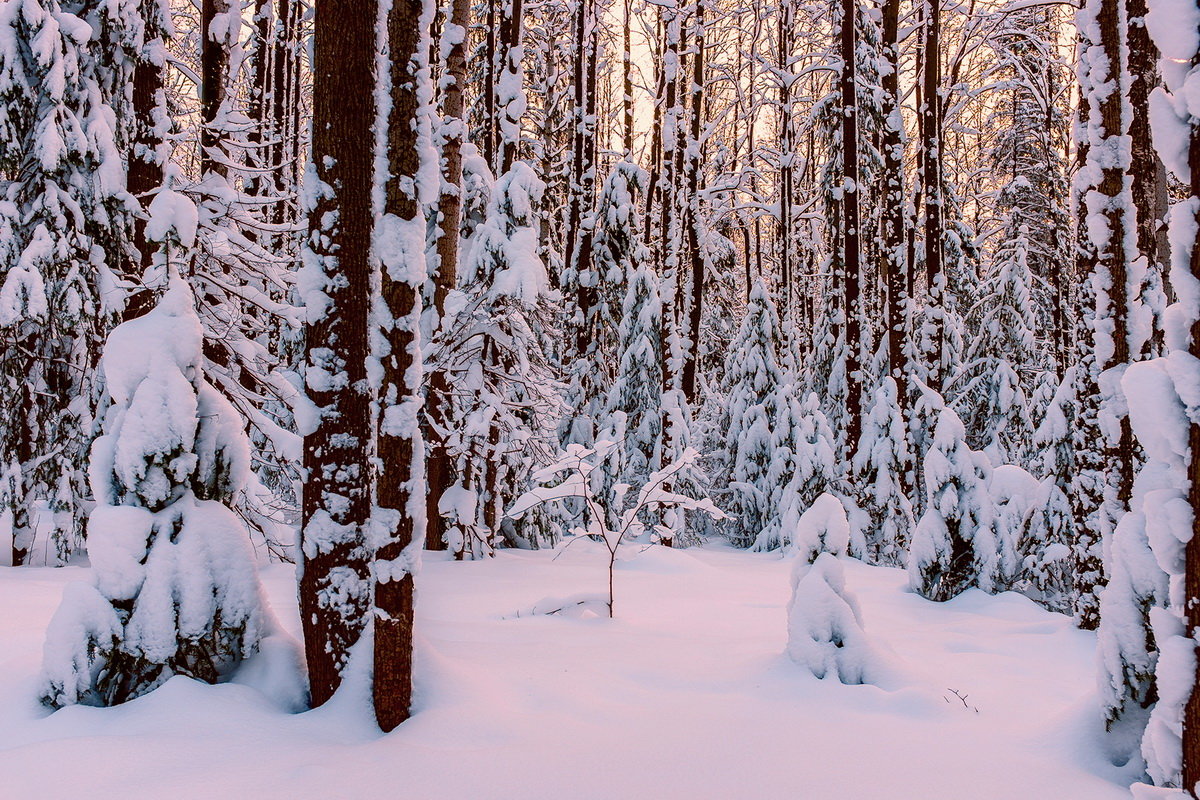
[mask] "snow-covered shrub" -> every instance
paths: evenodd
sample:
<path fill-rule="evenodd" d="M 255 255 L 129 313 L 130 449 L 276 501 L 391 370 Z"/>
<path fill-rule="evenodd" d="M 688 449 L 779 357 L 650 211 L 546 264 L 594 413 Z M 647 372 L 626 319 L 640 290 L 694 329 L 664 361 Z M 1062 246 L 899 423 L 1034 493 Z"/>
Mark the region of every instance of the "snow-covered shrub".
<path fill-rule="evenodd" d="M 264 631 L 265 619 L 254 557 L 244 525 L 227 505 L 244 485 L 249 471 L 249 446 L 237 412 L 205 379 L 202 368 L 202 332 L 191 291 L 172 266 L 169 286 L 153 310 L 112 330 L 101 363 L 111 400 L 102 435 L 93 444 L 90 477 L 97 504 L 88 521 L 88 546 L 94 582 L 70 586 L 49 627 L 45 650 L 43 700 L 54 707 L 72 704 L 112 705 L 143 695 L 177 673 L 212 683 L 227 677 L 243 658 L 254 652 Z M 165 190 L 154 201 L 149 235 L 159 237 L 164 248 L 189 247 L 195 236 L 195 209 L 178 195 Z"/>
<path fill-rule="evenodd" d="M 847 590 L 842 564 L 832 552 L 821 552 L 811 564 L 803 557 L 797 558 L 792 574 L 792 594 L 788 609 L 788 635 L 787 654 L 796 663 L 808 669 L 819 679 L 832 677 L 846 684 L 874 683 L 882 678 L 878 655 L 865 634 L 860 609 L 854 596 Z"/>
<path fill-rule="evenodd" d="M 987 480 L 987 490 L 992 502 L 992 528 L 995 551 L 990 582 L 993 591 L 1006 591 L 1015 588 L 1022 577 L 1023 558 L 1024 552 L 1021 548 L 1033 509 L 1032 504 L 1039 490 L 1039 483 L 1035 477 L 1021 467 L 1011 464 L 1003 464 L 992 470 Z"/>
<path fill-rule="evenodd" d="M 988 589 L 996 550 L 992 538 L 992 510 L 981 462 L 967 445 L 965 430 L 957 415 L 950 409 L 942 408 L 923 464 L 926 498 L 925 509 L 915 529 L 908 561 L 909 583 L 912 590 L 930 600 L 945 601 L 976 585 Z"/>
<path fill-rule="evenodd" d="M 790 552 L 806 563 L 811 563 L 822 553 L 830 553 L 840 556 L 846 553 L 850 540 L 850 526 L 845 509 L 841 500 L 829 493 L 822 493 L 799 518 L 790 536 Z"/>

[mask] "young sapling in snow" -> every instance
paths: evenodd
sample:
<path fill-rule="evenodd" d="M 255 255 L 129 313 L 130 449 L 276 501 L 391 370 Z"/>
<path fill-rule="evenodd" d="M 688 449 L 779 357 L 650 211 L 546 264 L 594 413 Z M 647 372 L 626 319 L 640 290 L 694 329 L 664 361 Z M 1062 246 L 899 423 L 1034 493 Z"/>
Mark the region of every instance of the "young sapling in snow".
<path fill-rule="evenodd" d="M 507 517 L 516 520 L 533 508 L 545 503 L 573 498 L 581 500 L 585 509 L 582 526 L 571 531 L 576 536 L 589 536 L 603 542 L 609 554 L 607 607 L 609 618 L 613 617 L 614 595 L 613 584 L 617 556 L 622 542 L 642 536 L 650 526 L 659 536 L 671 537 L 673 530 L 663 525 L 648 526 L 647 517 L 659 509 L 677 509 L 699 511 L 715 519 L 723 519 L 726 515 L 708 499 L 698 500 L 670 490 L 674 477 L 694 464 L 699 455 L 694 449 L 687 448 L 680 458 L 664 468 L 649 475 L 631 502 L 627 500 L 633 490 L 628 484 L 616 484 L 609 491 L 597 490 L 590 478 L 591 474 L 603 464 L 616 443 L 601 439 L 591 448 L 570 444 L 557 461 L 533 474 L 534 482 L 544 484 L 557 480 L 556 484 L 533 489 L 521 495 L 508 510 Z M 608 526 L 609 510 L 618 510 L 612 517 L 618 522 Z"/>

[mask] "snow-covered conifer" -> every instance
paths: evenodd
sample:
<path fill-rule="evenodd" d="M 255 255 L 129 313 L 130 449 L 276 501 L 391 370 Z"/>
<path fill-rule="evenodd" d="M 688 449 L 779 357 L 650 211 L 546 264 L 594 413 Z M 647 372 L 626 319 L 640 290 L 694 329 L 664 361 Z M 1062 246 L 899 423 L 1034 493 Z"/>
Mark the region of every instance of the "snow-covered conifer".
<path fill-rule="evenodd" d="M 923 473 L 926 495 L 923 513 L 914 531 L 908 562 L 909 584 L 914 591 L 931 600 L 945 601 L 976 585 L 986 587 L 992 573 L 995 549 L 992 539 L 992 508 L 980 462 L 967 445 L 965 427 L 952 409 L 943 408 L 938 413 L 933 435 L 923 461 Z"/>
<path fill-rule="evenodd" d="M 732 518 L 730 536 L 736 543 L 755 542 L 779 509 L 773 505 L 778 487 L 768 484 L 770 478 L 791 481 L 791 476 L 781 475 L 771 467 L 779 443 L 776 436 L 780 421 L 779 404 L 789 402 L 780 393 L 784 379 L 778 363 L 780 345 L 779 316 L 763 282 L 758 280 L 751 290 L 745 317 L 727 356 L 725 375 L 725 429 L 722 433 L 730 451 L 726 456 L 728 496 L 723 505 Z"/>
<path fill-rule="evenodd" d="M 887 376 L 876 391 L 865 422 L 861 441 L 855 451 L 852 482 L 859 505 L 868 513 L 870 525 L 865 534 L 867 548 L 865 559 L 870 563 L 902 566 L 915 522 L 913 508 L 905 489 L 906 477 L 913 468 L 913 459 L 908 444 L 908 434 L 899 404 L 898 391 L 894 380 Z"/>
<path fill-rule="evenodd" d="M 1033 460 L 1040 479 L 1037 491 L 1032 500 L 1030 517 L 1019 550 L 1023 557 L 1022 575 L 1016 588 L 1048 608 L 1064 613 L 1073 614 L 1076 600 L 1073 547 L 1076 540 L 1075 520 L 1069 496 L 1076 465 L 1072 436 L 1075 407 L 1075 366 L 1066 371 L 1044 412 L 1033 439 L 1036 456 Z"/>
<path fill-rule="evenodd" d="M 169 265 L 169 287 L 153 310 L 114 329 L 105 345 L 102 366 L 111 401 L 101 437 L 93 444 L 90 477 L 97 504 L 87 523 L 94 582 L 70 587 L 47 635 L 43 698 L 54 707 L 72 704 L 112 705 L 143 695 L 177 673 L 212 683 L 227 677 L 243 658 L 254 652 L 266 626 L 260 588 L 247 530 L 228 505 L 246 481 L 250 465 L 249 445 L 238 412 L 206 381 L 202 367 L 202 330 L 189 286 L 178 276 L 174 261 L 195 243 L 196 211 L 190 200 L 164 189 L 153 202 L 147 236 L 162 243 L 161 260 Z"/>
<path fill-rule="evenodd" d="M 456 311 L 432 346 L 431 358 L 449 377 L 449 397 L 442 400 L 448 410 L 446 448 L 456 460 L 456 482 L 440 501 L 452 551 L 477 557 L 491 553 L 505 533 L 520 541 L 522 535 L 514 530 L 502 531 L 503 511 L 522 490 L 531 471 L 547 459 L 552 443 L 552 426 L 561 403 L 531 321 L 538 317 L 549 280 L 539 255 L 535 212 L 545 186 L 525 162 L 518 162 L 495 183 L 486 220 L 475 229 L 462 277 L 464 289 L 447 302 Z"/>
<path fill-rule="evenodd" d="M 967 319 L 974 336 L 962 372 L 955 380 L 952 392 L 956 398 L 956 407 L 967 428 L 969 445 L 986 453 L 995 465 L 1025 463 L 1026 451 L 1031 441 L 1033 426 L 1026 381 L 1022 381 L 1021 372 L 1039 365 L 1040 357 L 1034 332 L 1036 324 L 1032 290 L 1033 278 L 1028 259 L 1028 233 L 1023 227 L 1013 240 L 1003 243 L 995 258 L 991 273 L 979 289 L 980 298 Z"/>
<path fill-rule="evenodd" d="M 131 214 L 126 200 L 121 131 L 131 124 L 127 113 L 119 118 L 112 102 L 123 112 L 128 64 L 115 60 L 128 33 L 121 28 L 134 17 L 128 3 L 64 4 L 56 0 L 15 0 L 0 7 L 0 231 L 7 241 L 0 248 L 0 399 L 16 423 L 0 426 L 0 462 L 20 470 L 0 493 L 0 503 L 12 515 L 13 563 L 28 562 L 36 545 L 49 563 L 62 562 L 81 542 L 85 496 L 84 464 L 96 414 L 95 368 L 104 331 L 123 300 L 118 277 L 128 257 Z"/>
<path fill-rule="evenodd" d="M 643 240 L 639 200 L 647 179 L 644 171 L 631 161 L 621 161 L 614 166 L 602 190 L 596 215 L 592 258 L 593 300 L 586 319 L 578 323 L 585 328 L 580 337 L 588 346 L 575 355 L 569 367 L 570 379 L 568 399 L 572 410 L 562 420 L 560 438 L 564 444 L 575 443 L 592 446 L 602 423 L 608 394 L 616 379 L 622 355 L 618 341 L 622 327 L 628 322 L 622 315 L 628 288 L 636 273 L 649 259 L 649 250 Z"/>

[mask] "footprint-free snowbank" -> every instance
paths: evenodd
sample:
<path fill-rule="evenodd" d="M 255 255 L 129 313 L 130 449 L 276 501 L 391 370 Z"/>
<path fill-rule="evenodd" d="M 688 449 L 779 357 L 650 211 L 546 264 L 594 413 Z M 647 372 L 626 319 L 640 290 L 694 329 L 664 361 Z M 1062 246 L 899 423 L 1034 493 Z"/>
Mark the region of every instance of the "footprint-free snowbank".
<path fill-rule="evenodd" d="M 390 735 L 381 736 L 343 705 L 295 715 L 248 684 L 204 685 L 178 677 L 149 695 L 116 709 L 70 708 L 49 716 L 33 702 L 44 631 L 66 581 L 81 579 L 81 569 L 0 569 L 0 798 L 254 797 L 259 798 L 712 798 L 1090 800 L 1130 797 L 1127 776 L 1104 763 L 1094 693 L 1094 637 L 1017 595 L 989 596 L 975 590 L 942 605 L 909 594 L 903 571 L 843 563 L 871 635 L 907 666 L 907 681 L 897 691 L 818 680 L 786 657 L 790 559 L 725 549 L 647 550 L 618 571 L 620 606 L 616 620 L 513 615 L 545 598 L 603 590 L 606 560 L 594 544 L 582 541 L 564 552 L 503 552 L 492 561 L 454 563 L 429 553 L 419 584 L 418 714 Z M 297 633 L 293 568 L 280 565 L 263 571 L 272 606 L 286 628 Z M 267 676 L 287 667 L 276 662 L 261 669 Z"/>

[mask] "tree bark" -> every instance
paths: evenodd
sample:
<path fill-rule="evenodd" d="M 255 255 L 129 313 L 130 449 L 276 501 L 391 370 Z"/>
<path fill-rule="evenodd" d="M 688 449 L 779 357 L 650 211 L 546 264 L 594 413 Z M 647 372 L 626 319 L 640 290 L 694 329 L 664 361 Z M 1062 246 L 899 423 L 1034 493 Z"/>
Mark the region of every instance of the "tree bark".
<path fill-rule="evenodd" d="M 306 333 L 306 373 L 328 377 L 308 382 L 309 398 L 322 411 L 314 430 L 304 435 L 304 467 L 307 476 L 303 491 L 299 593 L 312 705 L 325 703 L 339 687 L 350 650 L 362 634 L 368 610 L 369 566 L 364 534 L 370 519 L 371 398 L 366 371 L 372 275 L 371 250 L 375 106 L 374 99 L 377 5 L 375 0 L 318 0 L 315 9 L 313 44 L 313 119 L 312 166 L 323 188 L 309 212 L 308 253 L 324 276 L 323 291 L 328 303 L 325 309 L 312 309 Z"/>
<path fill-rule="evenodd" d="M 424 501 L 422 442 L 415 415 L 421 399 L 420 346 L 421 291 L 426 273 L 423 249 L 419 251 L 385 254 L 381 272 L 381 295 L 389 318 L 381 333 L 388 343 L 380 360 L 383 371 L 377 433 L 379 474 L 375 502 L 380 510 L 379 526 L 391 529 L 375 555 L 374 670 L 373 695 L 377 722 L 384 732 L 392 730 L 409 717 L 412 695 L 414 592 L 414 564 L 408 547 L 425 534 L 423 523 Z M 394 0 L 387 19 L 391 106 L 387 123 L 387 174 L 384 180 L 384 222 L 424 231 L 424 220 L 415 182 L 421 169 L 419 80 L 429 80 L 421 68 L 428 22 L 423 17 L 424 0 Z M 398 255 L 420 263 L 391 263 Z"/>
<path fill-rule="evenodd" d="M 201 122 L 200 138 L 201 148 L 201 175 L 211 172 L 224 176 L 227 172 L 220 149 L 225 134 L 217 128 L 219 113 L 227 95 L 228 87 L 229 53 L 223 28 L 214 30 L 213 24 L 217 16 L 229 13 L 230 9 L 228 0 L 202 0 L 201 33 L 201 84 L 200 88 Z"/>
<path fill-rule="evenodd" d="M 860 295 L 861 252 L 858 153 L 858 112 L 856 66 L 856 0 L 843 0 L 840 35 L 842 69 L 840 91 L 841 95 L 842 171 L 843 182 L 842 205 L 842 232 L 843 304 L 847 351 L 846 374 L 847 388 L 846 445 L 848 457 L 853 457 L 861 432 L 861 332 Z"/>
<path fill-rule="evenodd" d="M 926 354 L 930 388 L 941 392 L 945 378 L 944 347 L 945 277 L 943 269 L 944 226 L 942 205 L 943 189 L 940 166 L 941 157 L 940 70 L 940 0 L 925 0 L 925 32 L 923 52 L 923 74 L 920 113 L 922 145 L 921 180 L 925 201 L 925 262 L 928 291 L 928 305 L 935 329 L 930 349 Z"/>
<path fill-rule="evenodd" d="M 907 331 L 906 310 L 908 299 L 908 262 L 906 256 L 905 201 L 903 162 L 904 149 L 898 77 L 900 66 L 898 38 L 900 7 L 900 0 L 885 0 L 882 11 L 882 42 L 884 59 L 890 71 L 882 76 L 884 126 L 882 133 L 883 177 L 885 196 L 883 203 L 883 238 L 884 248 L 882 265 L 886 288 L 889 371 L 897 386 L 898 402 L 902 410 L 906 407 L 908 370 L 904 337 Z"/>
<path fill-rule="evenodd" d="M 467 80 L 466 35 L 456 41 L 443 56 L 445 60 L 441 106 L 441 154 L 442 188 L 439 198 L 439 233 L 436 246 L 437 270 L 434 281 L 434 307 L 439 326 L 444 315 L 446 298 L 457 282 L 462 211 L 462 146 L 465 129 L 464 89 Z M 436 428 L 442 421 L 444 400 L 450 389 L 447 377 L 442 370 L 433 370 L 430 375 L 425 417 L 434 424 L 425 427 L 428 446 L 426 464 L 427 494 L 426 517 L 426 549 L 445 550 L 445 523 L 439 511 L 439 500 L 453 480 L 453 463 Z M 449 24 L 466 30 L 470 20 L 470 0 L 451 0 Z"/>
<path fill-rule="evenodd" d="M 681 378 L 684 395 L 689 402 L 695 402 L 698 394 L 698 371 L 705 274 L 705 257 L 700 236 L 701 220 L 700 188 L 703 157 L 702 133 L 704 117 L 705 57 L 705 33 L 704 0 L 697 0 L 695 8 L 691 90 L 689 144 L 687 151 L 687 211 L 685 223 L 690 259 L 690 295 L 687 302 L 688 316 L 688 334 Z"/>
<path fill-rule="evenodd" d="M 1122 368 L 1131 361 L 1129 329 L 1130 298 L 1128 292 L 1129 264 L 1134 254 L 1127 251 L 1126 242 L 1129 220 L 1118 202 L 1111 202 L 1102 212 L 1109 232 L 1108 241 L 1096 252 L 1097 268 L 1109 275 L 1108 308 L 1097 312 L 1097 322 L 1111 322 L 1112 351 L 1105 362 L 1098 365 L 1100 372 Z M 1098 16 L 1100 43 L 1108 62 L 1109 78 L 1115 85 L 1092 112 L 1098 113 L 1105 137 L 1114 142 L 1117 136 L 1127 134 L 1130 120 L 1125 117 L 1124 76 L 1128 67 L 1124 56 L 1126 27 L 1123 20 L 1121 0 L 1101 0 Z M 1127 510 L 1131 499 L 1135 469 L 1135 446 L 1129 414 L 1121 414 L 1118 442 L 1106 444 L 1108 465 L 1106 478 L 1112 482 L 1123 510 Z M 1115 201 L 1123 194 L 1127 172 L 1121 164 L 1106 163 L 1102 168 L 1098 193 Z"/>

